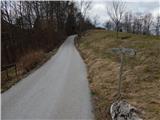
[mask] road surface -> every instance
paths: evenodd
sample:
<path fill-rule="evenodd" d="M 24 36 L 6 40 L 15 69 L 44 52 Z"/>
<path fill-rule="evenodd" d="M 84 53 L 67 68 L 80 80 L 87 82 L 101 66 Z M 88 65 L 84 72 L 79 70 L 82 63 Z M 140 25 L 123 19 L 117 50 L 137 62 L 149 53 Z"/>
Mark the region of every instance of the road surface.
<path fill-rule="evenodd" d="M 85 120 L 89 120 L 93 119 L 91 104 L 90 99 L 90 92 L 88 86 L 87 76 L 85 64 L 79 54 L 74 45 L 74 41 L 75 35 L 71 35 L 73 36 L 69 36 L 59 49 L 56 55 L 54 56 L 40 68 L 21 81 L 6 92 L 2 94 L 2 119 L 17 119 L 21 120 L 24 119 L 31 120 L 46 119 L 44 120 L 50 119 L 54 120 L 61 119 L 69 119 L 78 120 L 82 119 Z"/>

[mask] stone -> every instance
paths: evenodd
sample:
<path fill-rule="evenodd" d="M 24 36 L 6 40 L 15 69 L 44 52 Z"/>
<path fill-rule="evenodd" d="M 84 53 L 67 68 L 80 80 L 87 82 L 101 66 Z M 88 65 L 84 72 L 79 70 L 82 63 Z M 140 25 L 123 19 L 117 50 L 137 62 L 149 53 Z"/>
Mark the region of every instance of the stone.
<path fill-rule="evenodd" d="M 110 112 L 112 120 L 142 120 L 137 114 L 139 111 L 134 107 L 124 100 L 119 100 L 121 101 L 117 101 L 113 103 L 112 104 L 110 108 Z"/>

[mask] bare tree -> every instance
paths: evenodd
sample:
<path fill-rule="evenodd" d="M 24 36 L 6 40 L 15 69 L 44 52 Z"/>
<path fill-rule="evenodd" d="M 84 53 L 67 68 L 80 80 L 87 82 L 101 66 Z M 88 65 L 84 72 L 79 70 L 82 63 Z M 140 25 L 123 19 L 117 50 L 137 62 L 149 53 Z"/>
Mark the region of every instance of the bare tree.
<path fill-rule="evenodd" d="M 150 34 L 150 28 L 153 21 L 151 20 L 153 19 L 152 14 L 148 13 L 150 14 L 146 14 L 144 17 L 144 21 L 143 30 L 143 34 Z"/>
<path fill-rule="evenodd" d="M 156 27 L 155 31 L 157 36 L 160 35 L 160 16 L 157 16 L 156 18 L 156 22 L 155 29 Z"/>
<path fill-rule="evenodd" d="M 113 28 L 113 22 L 112 22 L 110 20 L 106 21 L 106 23 L 104 25 L 107 30 L 112 30 Z"/>
<path fill-rule="evenodd" d="M 81 33 L 83 28 L 84 28 L 84 21 L 88 18 L 86 16 L 89 10 L 91 9 L 92 5 L 92 1 L 89 1 L 81 0 L 80 3 L 79 7 L 80 5 L 80 12 L 82 16 L 81 17 L 79 22 L 81 23 L 79 23 L 80 25 L 79 24 L 80 28 L 78 29 L 80 29 L 80 33 Z"/>
<path fill-rule="evenodd" d="M 124 18 L 124 22 L 123 25 L 124 23 L 124 28 L 126 32 L 131 32 L 132 18 L 133 18 L 131 13 L 127 12 L 127 14 L 126 12 Z"/>
<path fill-rule="evenodd" d="M 67 20 L 65 26 L 66 33 L 69 35 L 77 33 L 76 32 L 76 17 L 75 13 L 77 10 L 75 7 L 75 3 L 73 2 L 72 1 L 68 7 L 68 15 Z"/>
<path fill-rule="evenodd" d="M 142 34 L 143 30 L 143 26 L 144 16 L 143 17 L 142 13 L 135 13 L 137 14 L 133 16 L 133 21 L 132 28 L 132 32 L 136 34 Z"/>
<path fill-rule="evenodd" d="M 112 7 L 111 8 L 107 7 L 107 12 L 110 18 L 114 23 L 116 27 L 117 37 L 118 40 L 118 34 L 120 26 L 121 21 L 125 13 L 126 5 L 126 3 L 121 0 L 116 0 L 112 2 Z"/>
<path fill-rule="evenodd" d="M 85 19 L 86 19 L 86 15 L 89 10 L 91 9 L 92 5 L 92 1 L 88 1 L 82 0 L 80 2 L 80 11 L 82 14 L 84 18 Z"/>
<path fill-rule="evenodd" d="M 99 24 L 98 21 L 98 15 L 95 15 L 93 19 L 94 20 L 93 23 L 94 25 L 98 25 Z"/>
<path fill-rule="evenodd" d="M 5 20 L 9 23 L 11 24 L 12 22 L 11 14 L 11 10 L 9 9 L 11 5 L 11 1 L 1 1 L 1 8 L 2 16 L 3 20 Z"/>
<path fill-rule="evenodd" d="M 67 19 L 67 11 L 69 4 L 69 2 L 67 1 L 55 1 L 54 4 L 54 9 L 57 21 L 58 30 L 63 31 L 64 31 L 65 26 L 65 22 Z"/>

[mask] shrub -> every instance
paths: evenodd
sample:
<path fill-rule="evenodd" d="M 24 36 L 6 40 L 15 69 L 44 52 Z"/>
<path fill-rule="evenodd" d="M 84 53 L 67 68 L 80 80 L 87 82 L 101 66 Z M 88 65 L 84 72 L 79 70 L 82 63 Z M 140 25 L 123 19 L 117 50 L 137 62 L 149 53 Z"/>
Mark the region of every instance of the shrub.
<path fill-rule="evenodd" d="M 21 64 L 23 68 L 22 69 L 23 73 L 29 72 L 29 71 L 35 67 L 41 62 L 42 62 L 43 58 L 45 57 L 45 53 L 41 50 L 36 50 L 38 51 L 31 51 L 29 52 L 25 55 L 20 58 L 18 64 Z"/>

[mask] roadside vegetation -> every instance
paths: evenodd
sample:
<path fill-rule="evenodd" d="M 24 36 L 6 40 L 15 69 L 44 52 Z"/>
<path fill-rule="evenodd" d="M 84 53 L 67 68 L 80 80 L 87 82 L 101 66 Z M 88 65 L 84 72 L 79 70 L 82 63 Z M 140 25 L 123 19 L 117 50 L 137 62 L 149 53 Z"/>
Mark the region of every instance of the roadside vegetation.
<path fill-rule="evenodd" d="M 16 65 L 16 69 L 13 65 L 13 67 L 9 67 L 9 68 L 1 72 L 1 92 L 5 92 L 7 90 L 23 78 L 30 74 L 32 72 L 37 69 L 53 56 L 56 53 L 57 49 L 56 47 L 55 49 L 47 53 L 45 53 L 42 51 L 31 51 L 19 59 L 19 60 Z"/>
<path fill-rule="evenodd" d="M 91 90 L 92 97 L 92 101 L 96 120 L 106 120 L 109 106 L 113 101 L 117 99 L 118 77 L 119 73 L 120 61 L 120 56 L 115 55 L 111 52 L 111 48 L 123 47 L 132 48 L 136 50 L 137 52 L 136 56 L 131 58 L 126 57 L 125 60 L 123 72 L 122 87 L 122 99 L 126 100 L 141 111 L 140 117 L 147 120 L 159 120 L 160 112 L 160 52 L 160 36 L 142 35 L 137 35 L 129 33 L 124 33 L 120 32 L 118 41 L 115 32 L 108 31 L 104 30 L 90 30 L 83 35 L 79 40 L 79 47 L 81 54 L 85 61 L 88 67 L 88 72 L 89 86 Z"/>

